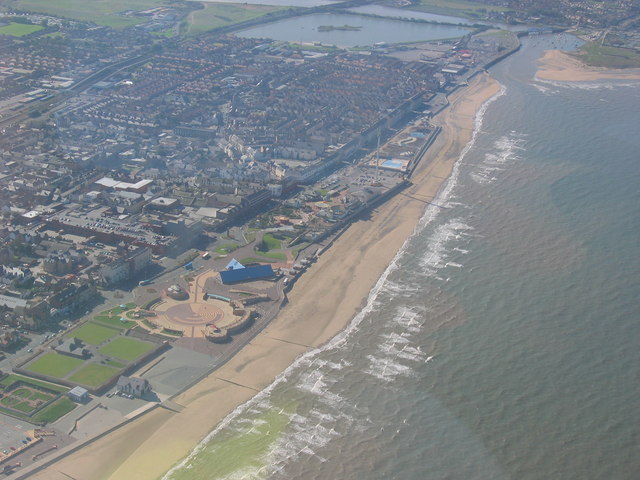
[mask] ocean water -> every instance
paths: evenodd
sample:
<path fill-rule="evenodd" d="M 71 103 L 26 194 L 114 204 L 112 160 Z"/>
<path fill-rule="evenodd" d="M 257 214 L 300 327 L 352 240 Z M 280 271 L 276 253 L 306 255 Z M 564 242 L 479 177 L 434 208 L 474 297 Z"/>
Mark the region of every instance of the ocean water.
<path fill-rule="evenodd" d="M 166 479 L 581 479 L 640 479 L 640 383 L 638 376 L 640 356 L 640 83 L 601 82 L 576 85 L 536 81 L 534 61 L 547 47 L 571 45 L 571 38 L 555 36 L 525 40 L 523 49 L 492 69 L 504 90 L 484 106 L 476 120 L 476 133 L 436 201 L 441 207 L 428 207 L 418 228 L 371 292 L 368 304 L 347 329 L 322 348 L 299 359 L 274 384 L 228 417 L 185 461 L 167 474 Z"/>

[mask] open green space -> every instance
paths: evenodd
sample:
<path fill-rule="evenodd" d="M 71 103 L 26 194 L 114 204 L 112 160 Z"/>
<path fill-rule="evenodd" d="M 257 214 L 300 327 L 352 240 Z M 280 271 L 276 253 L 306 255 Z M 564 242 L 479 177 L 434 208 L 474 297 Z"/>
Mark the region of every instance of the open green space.
<path fill-rule="evenodd" d="M 409 10 L 415 10 L 444 15 L 457 16 L 475 19 L 483 18 L 487 12 L 504 12 L 512 10 L 506 7 L 472 2 L 461 0 L 419 0 L 419 3 L 410 6 Z"/>
<path fill-rule="evenodd" d="M 136 319 L 136 312 L 134 311 L 129 311 L 125 313 L 125 316 L 130 319 Z M 153 293 L 152 291 L 151 293 Z"/>
<path fill-rule="evenodd" d="M 66 337 L 74 337 L 92 345 L 98 345 L 106 340 L 115 336 L 120 332 L 116 329 L 104 326 L 92 322 L 88 322 L 70 332 Z"/>
<path fill-rule="evenodd" d="M 7 397 L 4 397 L 0 399 L 0 404 L 4 405 L 2 406 L 12 407 L 21 400 L 17 398 L 12 396 L 11 396 Z"/>
<path fill-rule="evenodd" d="M 113 367 L 92 363 L 90 363 L 81 369 L 68 379 L 71 381 L 92 387 L 96 387 L 102 384 L 118 373 L 119 369 Z"/>
<path fill-rule="evenodd" d="M 278 249 L 282 248 L 281 241 L 276 238 L 270 233 L 265 233 L 263 236 L 262 242 L 263 246 L 267 246 L 266 250 L 271 250 Z"/>
<path fill-rule="evenodd" d="M 62 38 L 66 38 L 67 35 L 65 33 L 61 32 L 52 32 L 50 33 L 44 34 L 43 37 L 50 38 L 58 38 L 58 37 Z"/>
<path fill-rule="evenodd" d="M 260 17 L 285 8 L 262 5 L 217 3 L 202 3 L 204 9 L 194 11 L 187 16 L 186 23 L 187 23 L 186 32 L 189 35 L 194 35 L 208 31 L 217 28 L 238 23 Z"/>
<path fill-rule="evenodd" d="M 119 362 L 109 359 L 111 360 L 106 360 L 105 363 L 106 365 L 114 367 L 120 369 L 125 367 L 126 365 L 126 364 Z"/>
<path fill-rule="evenodd" d="M 132 327 L 136 325 L 136 321 L 127 320 L 123 321 L 121 320 L 122 316 L 118 315 L 114 316 L 98 315 L 91 321 L 94 323 L 109 325 L 119 329 L 124 329 Z"/>
<path fill-rule="evenodd" d="M 154 345 L 149 343 L 134 339 L 125 337 L 120 337 L 112 341 L 107 345 L 98 350 L 104 355 L 128 361 L 132 361 L 153 349 Z"/>
<path fill-rule="evenodd" d="M 145 17 L 125 16 L 119 13 L 129 10 L 139 11 L 169 4 L 164 0 L 86 0 L 82 1 L 72 0 L 18 0 L 12 4 L 15 9 L 20 10 L 47 14 L 76 20 L 93 22 L 100 25 L 105 25 L 114 28 L 123 28 L 145 22 Z"/>
<path fill-rule="evenodd" d="M 275 259 L 264 257 L 259 258 L 257 257 L 247 257 L 239 260 L 242 264 L 246 266 L 246 265 L 254 263 L 277 263 L 277 259 Z"/>
<path fill-rule="evenodd" d="M 29 403 L 25 402 L 22 402 L 12 406 L 12 408 L 27 414 L 33 411 L 35 409 Z"/>
<path fill-rule="evenodd" d="M 65 392 L 69 389 L 63 386 L 52 384 L 48 382 L 33 379 L 19 375 L 14 374 L 10 374 L 3 378 L 0 382 L 0 387 L 5 388 L 16 382 L 20 381 L 26 384 L 43 387 L 47 389 L 52 390 L 58 392 Z"/>
<path fill-rule="evenodd" d="M 261 257 L 264 257 L 261 261 L 281 260 L 286 261 L 288 256 L 284 253 L 280 252 L 257 252 Z M 263 259 L 265 258 L 269 260 L 267 260 Z"/>
<path fill-rule="evenodd" d="M 59 378 L 63 378 L 84 363 L 83 360 L 55 353 L 46 353 L 39 357 L 31 363 L 24 368 L 32 372 Z"/>
<path fill-rule="evenodd" d="M 118 315 L 122 313 L 123 312 L 130 310 L 136 307 L 137 306 L 135 303 L 131 302 L 129 303 L 123 304 L 101 312 L 101 315 L 112 316 Z"/>
<path fill-rule="evenodd" d="M 43 404 L 53 399 L 62 393 L 66 392 L 69 388 L 18 375 L 10 374 L 0 380 L 0 387 L 4 392 L 5 396 L 0 399 L 0 412 L 19 418 L 38 423 L 55 421 L 76 406 L 63 396 L 32 416 L 28 416 Z M 6 390 L 18 382 L 22 382 L 12 392 Z M 27 387 L 44 388 L 48 391 L 36 391 Z M 55 359 L 53 364 L 59 366 L 59 359 Z M 52 358 L 44 359 L 45 363 Z"/>
<path fill-rule="evenodd" d="M 33 416 L 30 420 L 36 423 L 52 423 L 68 413 L 76 407 L 76 404 L 67 397 L 63 396 Z"/>
<path fill-rule="evenodd" d="M 237 244 L 228 243 L 230 244 L 225 244 L 217 246 L 214 249 L 215 252 L 222 255 L 225 255 L 237 249 L 240 246 Z"/>
<path fill-rule="evenodd" d="M 640 67 L 640 54 L 632 49 L 622 48 L 607 46 L 603 46 L 596 42 L 590 42 L 583 45 L 578 52 L 573 55 L 588 65 L 592 66 L 610 68 L 636 68 Z"/>
<path fill-rule="evenodd" d="M 10 24 L 0 27 L 0 35 L 8 35 L 16 37 L 24 36 L 43 29 L 43 27 L 39 25 L 25 24 L 21 23 L 11 22 Z"/>
<path fill-rule="evenodd" d="M 47 401 L 52 398 L 52 396 L 44 393 L 36 392 L 32 392 L 29 398 L 31 400 L 40 400 Z"/>
<path fill-rule="evenodd" d="M 25 388 L 18 388 L 12 392 L 12 395 L 18 397 L 29 397 L 31 394 L 30 390 Z"/>

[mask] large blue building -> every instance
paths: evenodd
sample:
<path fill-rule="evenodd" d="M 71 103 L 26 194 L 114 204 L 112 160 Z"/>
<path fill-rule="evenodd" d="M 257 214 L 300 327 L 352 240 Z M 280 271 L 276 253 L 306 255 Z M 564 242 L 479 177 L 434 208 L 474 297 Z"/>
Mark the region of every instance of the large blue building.
<path fill-rule="evenodd" d="M 261 279 L 273 277 L 274 273 L 271 265 L 260 265 L 224 271 L 219 272 L 223 284 L 228 284 Z"/>

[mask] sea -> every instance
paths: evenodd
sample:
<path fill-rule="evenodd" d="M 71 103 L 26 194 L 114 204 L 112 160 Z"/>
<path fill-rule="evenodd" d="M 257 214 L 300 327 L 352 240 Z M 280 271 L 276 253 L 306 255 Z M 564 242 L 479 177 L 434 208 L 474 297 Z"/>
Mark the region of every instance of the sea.
<path fill-rule="evenodd" d="M 427 207 L 418 226 L 371 291 L 366 306 L 347 328 L 324 346 L 301 357 L 270 386 L 229 415 L 185 460 L 168 472 L 164 479 L 395 479 L 438 480 L 639 479 L 640 468 L 640 81 L 565 83 L 535 79 L 535 61 L 549 48 L 573 49 L 579 42 L 566 34 L 524 38 L 522 49 L 489 70 L 502 86 L 501 92 L 484 104 L 476 119 L 474 134 L 433 204 Z"/>

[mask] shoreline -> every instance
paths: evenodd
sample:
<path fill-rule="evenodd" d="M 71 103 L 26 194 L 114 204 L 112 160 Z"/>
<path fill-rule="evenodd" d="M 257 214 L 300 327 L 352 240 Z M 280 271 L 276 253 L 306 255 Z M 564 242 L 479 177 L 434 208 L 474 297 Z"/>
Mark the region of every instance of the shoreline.
<path fill-rule="evenodd" d="M 585 64 L 578 58 L 576 58 L 560 50 L 547 50 L 541 58 L 537 60 L 537 71 L 534 79 L 548 81 L 572 82 L 587 81 L 612 80 L 640 80 L 640 69 L 636 68 L 630 69 L 610 69 L 599 67 L 592 67 Z"/>
<path fill-rule="evenodd" d="M 180 414 L 157 408 L 140 418 L 51 465 L 31 477 L 35 479 L 81 478 L 86 480 L 115 478 L 149 479 L 161 477 L 185 457 L 233 411 L 267 387 L 301 355 L 325 344 L 348 326 L 364 306 L 371 291 L 423 216 L 426 204 L 434 199 L 451 174 L 458 159 L 473 137 L 476 115 L 482 106 L 500 91 L 500 85 L 486 74 L 475 76 L 470 85 L 451 96 L 449 107 L 435 117 L 434 122 L 443 128 L 435 143 L 423 156 L 412 177 L 413 185 L 375 209 L 370 218 L 353 223 L 299 280 L 289 294 L 289 302 L 269 325 L 222 367 L 210 374 L 193 387 L 174 398 L 174 402 L 185 407 Z"/>

